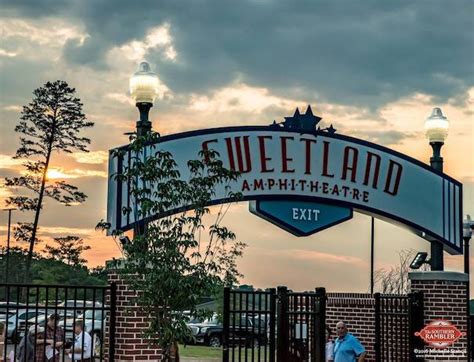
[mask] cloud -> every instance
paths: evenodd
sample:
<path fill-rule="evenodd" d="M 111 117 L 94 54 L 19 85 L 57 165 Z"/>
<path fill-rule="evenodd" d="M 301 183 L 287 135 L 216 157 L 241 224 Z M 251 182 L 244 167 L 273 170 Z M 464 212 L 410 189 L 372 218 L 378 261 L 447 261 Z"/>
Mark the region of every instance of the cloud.
<path fill-rule="evenodd" d="M 194 111 L 204 112 L 214 114 L 214 113 L 243 111 L 255 113 L 259 113 L 270 107 L 276 107 L 285 109 L 291 109 L 294 105 L 299 103 L 297 101 L 276 96 L 271 94 L 268 88 L 260 87 L 252 87 L 246 84 L 237 81 L 229 86 L 218 89 L 208 96 L 204 95 L 192 94 L 190 98 L 190 108 Z"/>
<path fill-rule="evenodd" d="M 51 226 L 40 226 L 39 237 L 56 237 L 64 235 L 77 235 L 86 238 L 91 232 L 91 230 L 86 228 L 73 228 L 69 227 Z M 7 231 L 7 226 L 0 225 L 0 231 L 4 232 Z"/>
<path fill-rule="evenodd" d="M 134 102 L 131 96 L 125 95 L 127 94 L 117 93 L 108 93 L 104 96 L 109 99 L 117 102 L 123 104 L 128 105 L 133 107 L 134 106 Z"/>
<path fill-rule="evenodd" d="M 12 57 L 22 56 L 27 58 L 42 56 L 56 59 L 60 56 L 62 47 L 70 40 L 75 40 L 79 44 L 83 44 L 88 35 L 82 31 L 79 27 L 63 20 L 54 18 L 38 19 L 29 19 L 28 21 L 20 18 L 3 18 L 0 27 L 0 33 L 2 37 L 2 44 L 15 50 L 1 49 L 0 55 Z M 41 47 L 42 51 L 31 53 L 31 45 Z"/>
<path fill-rule="evenodd" d="M 0 56 L 10 57 L 14 57 L 17 56 L 18 53 L 17 53 L 13 51 L 8 51 L 4 49 L 1 49 L 0 47 Z"/>
<path fill-rule="evenodd" d="M 450 5 L 450 16 L 445 16 L 445 1 L 432 0 L 429 7 L 419 2 L 405 1 L 350 3 L 343 1 L 319 2 L 305 1 L 297 5 L 288 1 L 192 2 L 183 7 L 177 7 L 174 1 L 161 0 L 159 8 L 154 1 L 143 1 L 139 7 L 125 0 L 97 3 L 75 1 L 67 6 L 62 5 L 52 11 L 81 23 L 88 38 L 69 38 L 63 54 L 69 62 L 103 70 L 112 51 L 135 61 L 146 55 L 149 61 L 159 65 L 160 78 L 176 92 L 202 93 L 205 89 L 219 88 L 231 82 L 239 73 L 244 82 L 252 86 L 263 84 L 276 90 L 281 97 L 296 88 L 307 94 L 318 93 L 332 103 L 366 105 L 375 108 L 404 96 L 419 92 L 429 94 L 439 99 L 461 97 L 474 82 L 470 57 L 474 33 L 465 30 L 472 27 L 473 2 L 462 0 Z M 30 2 L 20 5 L 7 1 L 7 8 L 25 16 L 44 15 L 44 10 Z"/>
<path fill-rule="evenodd" d="M 330 263 L 340 263 L 354 265 L 358 264 L 359 265 L 363 265 L 366 263 L 362 259 L 348 255 L 332 254 L 315 251 L 309 250 L 300 250 L 292 250 L 291 253 L 294 258 L 302 260 L 316 261 Z"/>
<path fill-rule="evenodd" d="M 7 111 L 17 112 L 21 112 L 22 110 L 22 106 L 18 105 L 7 105 L 9 106 L 4 106 L 3 109 Z"/>
<path fill-rule="evenodd" d="M 379 144 L 382 144 L 387 146 L 401 144 L 404 140 L 417 137 L 419 135 L 415 132 L 404 132 L 396 130 L 366 130 L 356 130 L 351 132 L 351 135 Z"/>
<path fill-rule="evenodd" d="M 76 162 L 84 164 L 102 164 L 108 160 L 108 152 L 104 151 L 92 151 L 87 153 L 83 152 L 79 152 L 73 153 L 71 155 L 75 160 Z"/>
<path fill-rule="evenodd" d="M 19 159 L 15 159 L 12 157 L 8 155 L 0 154 L 0 169 L 11 168 L 15 168 L 13 167 L 18 166 L 22 165 L 22 164 L 24 160 Z"/>
<path fill-rule="evenodd" d="M 137 40 L 133 40 L 111 50 L 111 55 L 118 51 L 122 53 L 129 59 L 136 62 L 143 60 L 151 49 L 157 49 L 162 51 L 166 59 L 175 61 L 178 56 L 173 44 L 173 39 L 170 33 L 170 23 L 164 23 L 163 25 L 151 28 L 147 33 L 143 41 Z"/>
<path fill-rule="evenodd" d="M 13 196 L 13 193 L 11 191 L 11 189 L 5 187 L 5 181 L 2 179 L 0 179 L 0 208 L 5 208 L 9 205 L 6 204 L 6 199 L 12 196 Z"/>
<path fill-rule="evenodd" d="M 47 173 L 47 178 L 51 180 L 52 179 L 72 179 L 86 177 L 95 177 L 108 178 L 107 173 L 104 171 L 91 170 L 75 169 L 65 170 L 62 168 L 50 168 Z"/>

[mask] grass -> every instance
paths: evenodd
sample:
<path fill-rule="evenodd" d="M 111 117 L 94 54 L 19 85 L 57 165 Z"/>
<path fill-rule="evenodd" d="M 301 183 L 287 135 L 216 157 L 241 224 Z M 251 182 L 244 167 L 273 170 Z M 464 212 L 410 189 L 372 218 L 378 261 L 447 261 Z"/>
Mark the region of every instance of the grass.
<path fill-rule="evenodd" d="M 185 346 L 181 344 L 179 346 L 180 357 L 189 358 L 194 358 L 204 360 L 222 360 L 222 348 L 214 348 L 206 346 L 196 345 L 189 345 Z M 251 356 L 252 350 L 247 348 L 248 359 L 251 360 L 252 354 Z M 257 360 L 258 353 L 257 350 L 254 350 L 254 359 Z M 264 360 L 263 350 L 261 350 L 261 356 L 260 360 Z M 243 357 L 246 350 L 242 349 L 241 353 Z M 239 350 L 235 349 L 236 357 Z"/>
<path fill-rule="evenodd" d="M 214 348 L 206 346 L 202 346 L 190 345 L 185 346 L 180 344 L 179 347 L 180 356 L 183 357 L 201 358 L 205 358 L 222 359 L 222 348 Z"/>

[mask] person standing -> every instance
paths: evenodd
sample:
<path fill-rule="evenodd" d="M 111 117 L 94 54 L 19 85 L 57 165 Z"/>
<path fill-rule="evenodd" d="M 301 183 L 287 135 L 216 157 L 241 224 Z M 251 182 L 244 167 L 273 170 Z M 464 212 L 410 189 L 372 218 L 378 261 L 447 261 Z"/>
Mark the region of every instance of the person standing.
<path fill-rule="evenodd" d="M 33 331 L 29 330 L 23 337 L 20 342 L 18 346 L 18 353 L 15 357 L 16 357 L 18 361 L 27 362 L 32 362 L 36 360 L 35 351 L 34 347 L 36 335 L 34 329 Z M 40 354 L 40 361 L 42 357 Z M 13 362 L 15 359 L 13 357 Z M 40 327 L 37 328 L 40 329 Z"/>
<path fill-rule="evenodd" d="M 365 349 L 357 338 L 350 333 L 349 333 L 345 322 L 341 321 L 336 324 L 336 333 L 338 337 L 335 342 L 334 349 L 334 362 L 364 362 L 367 353 Z"/>
<path fill-rule="evenodd" d="M 25 360 L 29 361 L 28 357 L 32 351 L 34 358 L 32 361 L 37 362 L 43 362 L 47 361 L 45 355 L 45 351 L 47 343 L 45 335 L 45 331 L 44 327 L 40 326 L 35 326 L 30 328 L 27 337 L 26 334 L 20 343 L 19 347 L 20 351 L 20 357 L 19 361 L 23 361 L 23 353 L 27 356 Z"/>
<path fill-rule="evenodd" d="M 60 319 L 59 315 L 54 313 L 48 317 L 47 323 L 45 331 L 46 337 L 46 343 L 47 345 L 45 349 L 46 361 L 51 362 L 60 362 L 60 354 L 58 348 L 62 348 L 64 341 L 64 332 L 62 328 L 58 324 Z"/>
<path fill-rule="evenodd" d="M 92 362 L 92 339 L 90 335 L 84 329 L 83 322 L 79 320 L 74 323 L 74 330 L 75 336 L 74 343 L 70 351 L 70 357 L 72 361 Z"/>

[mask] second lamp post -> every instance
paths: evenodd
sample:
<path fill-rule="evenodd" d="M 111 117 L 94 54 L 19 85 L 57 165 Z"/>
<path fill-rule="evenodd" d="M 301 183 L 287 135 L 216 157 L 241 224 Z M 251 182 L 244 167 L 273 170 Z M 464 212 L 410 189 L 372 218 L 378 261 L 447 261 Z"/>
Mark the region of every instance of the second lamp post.
<path fill-rule="evenodd" d="M 449 121 L 443 114 L 440 108 L 434 108 L 431 115 L 425 120 L 425 127 L 426 135 L 432 148 L 433 152 L 430 162 L 431 167 L 437 171 L 443 172 L 443 159 L 441 155 L 441 149 L 447 136 L 449 127 Z M 431 240 L 431 270 L 435 270 L 440 271 L 444 270 L 443 245 L 439 240 Z"/>
<path fill-rule="evenodd" d="M 149 120 L 149 111 L 158 93 L 159 82 L 156 74 L 151 71 L 150 65 L 146 62 L 141 62 L 138 71 L 134 73 L 130 79 L 130 93 L 133 98 L 140 113 L 140 118 L 136 125 L 137 136 L 140 137 L 145 135 L 151 131 L 152 124 Z"/>

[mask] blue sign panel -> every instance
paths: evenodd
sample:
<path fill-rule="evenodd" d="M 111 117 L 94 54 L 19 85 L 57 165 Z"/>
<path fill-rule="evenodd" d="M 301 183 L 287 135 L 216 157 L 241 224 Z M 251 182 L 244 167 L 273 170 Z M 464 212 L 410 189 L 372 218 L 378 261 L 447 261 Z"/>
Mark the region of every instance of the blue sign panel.
<path fill-rule="evenodd" d="M 353 215 L 352 209 L 343 207 L 313 202 L 291 200 L 287 201 L 274 200 L 268 201 L 258 201 L 250 202 L 250 212 L 297 236 L 307 236 L 322 230 L 351 219 Z"/>

